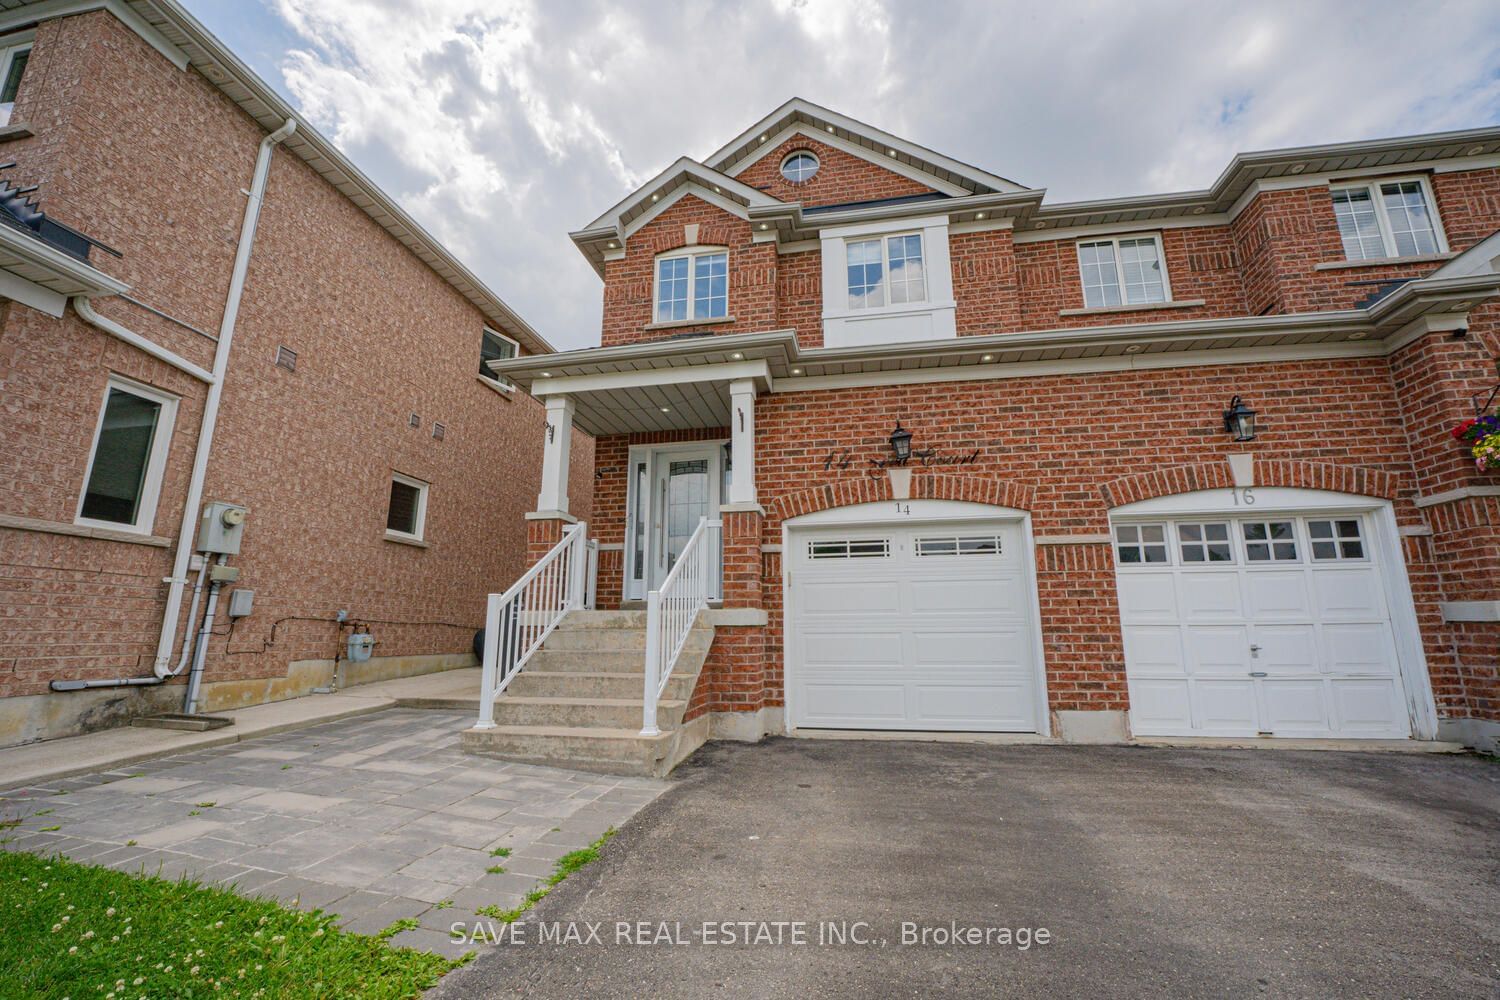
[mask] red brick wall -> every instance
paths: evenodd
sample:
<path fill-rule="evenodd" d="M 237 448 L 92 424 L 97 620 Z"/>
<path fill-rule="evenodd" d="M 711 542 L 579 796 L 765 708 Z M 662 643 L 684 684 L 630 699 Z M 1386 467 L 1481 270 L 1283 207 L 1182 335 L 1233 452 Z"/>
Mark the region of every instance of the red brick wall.
<path fill-rule="evenodd" d="M 934 193 L 932 188 L 826 143 L 802 136 L 794 136 L 741 172 L 736 179 L 747 185 L 764 191 L 782 201 L 799 203 L 806 207 L 869 201 Z M 780 172 L 781 163 L 792 151 L 809 150 L 821 161 L 818 171 L 809 179 L 800 183 L 789 182 Z"/>
<path fill-rule="evenodd" d="M 284 148 L 275 153 L 241 310 L 204 496 L 249 506 L 239 586 L 256 590 L 255 613 L 232 627 L 221 617 L 205 682 L 283 676 L 290 659 L 333 657 L 342 631 L 330 620 L 340 607 L 371 623 L 378 656 L 466 651 L 489 591 L 504 588 L 525 566 L 526 528 L 520 515 L 534 506 L 539 481 L 544 413 L 525 394 L 506 398 L 476 381 L 481 313 Z M 179 71 L 105 11 L 42 23 L 14 117 L 36 135 L 5 146 L 12 180 L 38 184 L 46 211 L 124 252 L 123 259 L 99 256 L 95 264 L 132 284 L 132 295 L 208 332 L 218 330 L 260 129 L 197 73 Z M 176 536 L 204 394 L 201 384 L 66 315 L 61 321 L 12 305 L 0 330 L 0 403 L 8 423 L 7 448 L 0 452 L 0 512 L 66 524 L 73 522 L 107 376 L 116 372 L 181 396 L 155 533 Z M 139 676 L 151 670 L 171 559 L 167 548 L 0 528 L 0 697 L 42 693 L 49 678 Z M 385 541 L 384 520 L 392 470 L 431 482 L 425 549 Z M 207 366 L 212 343 L 120 300 L 102 300 L 98 310 Z M 592 439 L 577 436 L 572 494 L 579 516 L 590 515 Z M 282 343 L 299 353 L 295 373 L 274 367 L 275 348 Z M 432 438 L 433 422 L 446 424 L 443 441 Z"/>

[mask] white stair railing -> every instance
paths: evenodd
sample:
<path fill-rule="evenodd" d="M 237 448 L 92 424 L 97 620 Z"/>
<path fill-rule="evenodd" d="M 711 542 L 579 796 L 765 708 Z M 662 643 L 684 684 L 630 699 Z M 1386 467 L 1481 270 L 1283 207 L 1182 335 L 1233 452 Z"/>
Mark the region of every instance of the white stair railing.
<path fill-rule="evenodd" d="M 494 702 L 568 612 L 585 606 L 590 558 L 584 523 L 565 526 L 561 540 L 503 594 L 490 594 L 487 609 L 480 704 L 476 728 L 493 728 Z"/>
<path fill-rule="evenodd" d="M 657 704 L 699 612 L 705 609 L 718 588 L 714 572 L 722 521 L 702 518 L 658 590 L 650 591 L 647 596 L 647 622 L 642 736 L 660 735 L 657 725 Z"/>

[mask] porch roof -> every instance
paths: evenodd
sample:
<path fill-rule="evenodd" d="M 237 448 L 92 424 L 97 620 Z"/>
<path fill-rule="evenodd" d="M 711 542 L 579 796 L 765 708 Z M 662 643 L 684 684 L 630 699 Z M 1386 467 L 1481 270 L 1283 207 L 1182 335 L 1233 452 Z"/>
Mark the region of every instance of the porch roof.
<path fill-rule="evenodd" d="M 792 329 L 720 336 L 696 336 L 495 361 L 491 368 L 538 397 L 565 394 L 575 398 L 575 424 L 596 435 L 728 426 L 730 386 L 734 381 L 753 379 L 760 390 L 791 391 L 894 381 L 918 382 L 931 378 L 1002 378 L 1039 373 L 1043 363 L 1051 373 L 1191 364 L 1193 352 L 1218 352 L 1217 358 L 1243 363 L 1293 356 L 1381 356 L 1433 329 L 1465 329 L 1468 311 L 1500 296 L 1500 236 L 1499 232 L 1464 252 L 1428 277 L 1405 282 L 1362 308 L 1314 313 L 1235 317 L 1014 332 L 914 342 L 803 349 Z"/>

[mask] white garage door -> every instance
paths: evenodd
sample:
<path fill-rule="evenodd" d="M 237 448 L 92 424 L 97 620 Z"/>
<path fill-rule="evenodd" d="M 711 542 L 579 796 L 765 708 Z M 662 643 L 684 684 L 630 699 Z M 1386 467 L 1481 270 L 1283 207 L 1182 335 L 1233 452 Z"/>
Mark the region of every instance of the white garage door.
<path fill-rule="evenodd" d="M 1139 735 L 1405 738 L 1411 734 L 1386 593 L 1367 515 L 1278 514 L 1255 517 L 1175 517 L 1113 525 L 1133 731 Z"/>
<path fill-rule="evenodd" d="M 791 575 L 788 613 L 791 724 L 795 727 L 948 731 L 1036 731 L 1038 697 L 1031 587 L 1020 522 L 1014 521 L 887 527 L 875 525 L 790 531 L 786 564 Z"/>

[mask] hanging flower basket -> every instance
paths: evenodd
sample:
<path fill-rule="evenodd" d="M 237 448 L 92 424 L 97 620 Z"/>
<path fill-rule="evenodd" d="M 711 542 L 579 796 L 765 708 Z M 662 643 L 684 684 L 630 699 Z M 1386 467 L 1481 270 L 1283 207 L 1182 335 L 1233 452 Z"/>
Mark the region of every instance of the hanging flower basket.
<path fill-rule="evenodd" d="M 1500 471 L 1500 415 L 1484 415 L 1468 419 L 1453 428 L 1452 433 L 1454 438 L 1469 445 L 1477 467 L 1481 471 Z"/>

